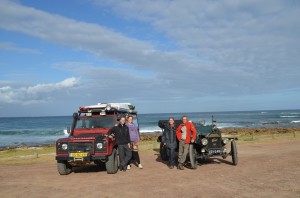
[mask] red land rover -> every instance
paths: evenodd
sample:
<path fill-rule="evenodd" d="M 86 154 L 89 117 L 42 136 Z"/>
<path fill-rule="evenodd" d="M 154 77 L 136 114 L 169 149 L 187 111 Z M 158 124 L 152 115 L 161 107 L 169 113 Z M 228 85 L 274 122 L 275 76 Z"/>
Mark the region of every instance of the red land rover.
<path fill-rule="evenodd" d="M 114 140 L 107 137 L 109 129 L 118 123 L 120 117 L 126 115 L 124 116 L 133 115 L 135 124 L 138 126 L 138 121 L 137 112 L 133 110 L 136 108 L 130 103 L 98 103 L 97 105 L 87 106 L 79 108 L 78 113 L 73 113 L 73 123 L 71 128 L 68 128 L 69 137 L 56 140 L 56 152 L 57 168 L 60 175 L 66 175 L 72 172 L 72 167 L 79 166 L 84 166 L 90 164 L 103 165 L 104 163 L 108 174 L 113 174 L 118 171 L 119 161 L 117 146 Z"/>

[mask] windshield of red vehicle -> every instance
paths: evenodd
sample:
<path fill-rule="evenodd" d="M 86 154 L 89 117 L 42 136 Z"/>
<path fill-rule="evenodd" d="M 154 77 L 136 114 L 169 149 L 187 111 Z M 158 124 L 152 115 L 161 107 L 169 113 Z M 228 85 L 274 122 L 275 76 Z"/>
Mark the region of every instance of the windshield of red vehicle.
<path fill-rule="evenodd" d="M 100 116 L 98 117 L 81 117 L 79 118 L 81 119 L 77 120 L 76 127 L 78 129 L 83 129 L 100 128 L 110 128 L 114 126 L 114 117 L 112 116 Z"/>

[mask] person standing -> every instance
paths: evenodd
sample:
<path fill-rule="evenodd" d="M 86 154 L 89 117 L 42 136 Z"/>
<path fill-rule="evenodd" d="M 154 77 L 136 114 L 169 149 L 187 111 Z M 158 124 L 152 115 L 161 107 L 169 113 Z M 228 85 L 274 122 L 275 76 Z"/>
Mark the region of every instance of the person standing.
<path fill-rule="evenodd" d="M 177 148 L 176 131 L 176 130 L 173 117 L 170 117 L 168 123 L 165 128 L 162 137 L 162 141 L 164 145 L 165 145 L 167 149 L 168 161 L 168 165 L 170 169 L 173 169 L 175 165 L 175 149 Z"/>
<path fill-rule="evenodd" d="M 127 123 L 126 124 L 129 129 L 130 139 L 131 143 L 132 155 L 132 160 L 133 158 L 136 162 L 139 168 L 141 169 L 143 168 L 141 163 L 140 160 L 139 154 L 138 152 L 138 148 L 140 140 L 139 134 L 137 126 L 133 123 L 133 116 L 129 115 L 127 119 Z M 130 160 L 127 167 L 127 169 L 129 169 L 131 168 L 130 164 Z"/>
<path fill-rule="evenodd" d="M 109 134 L 109 138 L 111 138 L 115 137 L 116 141 L 116 144 L 118 145 L 118 149 L 120 161 L 119 171 L 126 171 L 127 165 L 130 160 L 132 156 L 132 154 L 130 148 L 130 140 L 129 129 L 125 123 L 125 117 L 121 117 L 120 120 L 119 124 L 110 129 L 108 133 Z"/>
<path fill-rule="evenodd" d="M 176 132 L 177 138 L 179 142 L 179 147 L 178 160 L 179 164 L 178 165 L 178 169 L 183 170 L 184 170 L 183 164 L 186 160 L 186 157 L 188 153 L 189 148 L 189 144 L 194 142 L 196 140 L 196 136 L 197 132 L 192 122 L 189 122 L 187 116 L 183 115 L 181 119 L 182 120 L 182 124 L 180 124 L 177 128 Z"/>

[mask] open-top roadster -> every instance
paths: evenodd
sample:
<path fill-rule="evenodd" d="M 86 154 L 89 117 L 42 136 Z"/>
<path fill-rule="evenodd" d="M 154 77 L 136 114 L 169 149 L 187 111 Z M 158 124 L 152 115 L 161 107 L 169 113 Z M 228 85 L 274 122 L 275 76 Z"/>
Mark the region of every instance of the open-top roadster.
<path fill-rule="evenodd" d="M 200 122 L 193 123 L 197 131 L 197 137 L 194 143 L 189 145 L 189 150 L 188 157 L 190 164 L 191 168 L 196 169 L 198 164 L 198 160 L 203 159 L 201 160 L 205 160 L 211 157 L 220 156 L 225 160 L 229 155 L 232 157 L 232 161 L 233 165 L 238 165 L 238 156 L 236 143 L 237 137 L 222 137 L 221 131 L 216 127 L 216 122 L 212 116 L 212 124 L 206 125 L 204 123 Z M 161 140 L 161 135 L 158 139 L 159 142 L 161 142 L 160 147 L 160 155 L 162 160 L 167 160 L 167 154 L 166 149 Z M 169 122 L 166 120 L 159 120 L 158 125 L 162 130 L 164 134 L 165 125 Z M 182 122 L 179 120 L 175 120 L 176 127 Z M 226 145 L 230 145 L 231 149 L 229 153 L 227 150 Z"/>

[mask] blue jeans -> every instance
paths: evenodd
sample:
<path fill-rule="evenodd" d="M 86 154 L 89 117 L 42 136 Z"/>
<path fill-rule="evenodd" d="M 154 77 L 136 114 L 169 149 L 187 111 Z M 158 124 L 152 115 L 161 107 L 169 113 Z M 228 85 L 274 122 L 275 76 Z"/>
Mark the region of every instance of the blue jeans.
<path fill-rule="evenodd" d="M 175 166 L 175 149 L 173 148 L 167 148 L 168 161 L 168 165 L 171 166 Z"/>

